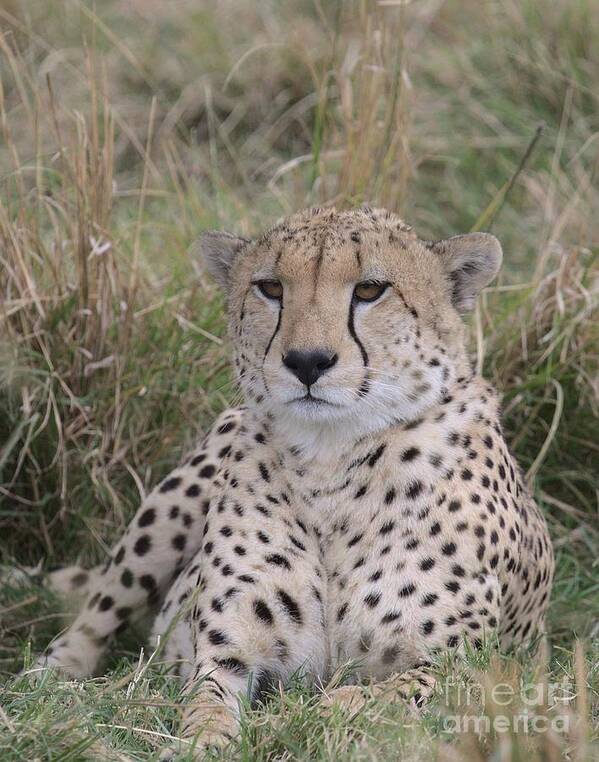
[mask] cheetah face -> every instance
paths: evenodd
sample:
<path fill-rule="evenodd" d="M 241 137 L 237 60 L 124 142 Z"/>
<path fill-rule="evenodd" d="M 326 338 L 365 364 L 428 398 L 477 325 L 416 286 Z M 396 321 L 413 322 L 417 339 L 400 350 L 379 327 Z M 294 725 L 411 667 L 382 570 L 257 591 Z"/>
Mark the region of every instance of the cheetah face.
<path fill-rule="evenodd" d="M 495 276 L 501 263 L 501 247 L 493 235 L 471 234 L 433 243 L 421 241 L 399 218 L 382 210 L 341 211 L 317 209 L 293 215 L 253 242 L 220 233 L 205 233 L 199 245 L 210 270 L 226 289 L 237 373 L 248 403 L 260 407 L 291 428 L 299 426 L 328 427 L 349 426 L 361 433 L 381 428 L 395 422 L 411 420 L 442 399 L 455 379 L 469 372 L 460 312 L 472 308 L 477 292 Z"/>

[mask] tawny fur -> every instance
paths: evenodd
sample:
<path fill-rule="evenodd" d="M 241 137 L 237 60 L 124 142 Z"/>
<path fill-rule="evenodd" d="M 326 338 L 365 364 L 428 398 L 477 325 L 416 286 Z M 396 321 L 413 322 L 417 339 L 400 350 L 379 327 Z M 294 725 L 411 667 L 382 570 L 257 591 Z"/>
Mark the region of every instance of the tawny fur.
<path fill-rule="evenodd" d="M 77 570 L 79 584 L 89 586 L 88 598 L 75 622 L 49 649 L 43 660 L 80 678 L 93 672 L 111 636 L 153 602 L 160 605 L 152 637 L 162 639 L 163 657 L 184 680 L 184 693 L 194 693 L 186 708 L 183 736 L 199 735 L 199 748 L 235 735 L 239 695 L 257 696 L 269 682 L 285 681 L 298 671 L 323 684 L 339 666 L 352 662 L 356 680 L 384 681 L 375 690 L 388 695 L 427 697 L 435 684 L 426 663 L 436 649 L 461 649 L 466 639 L 477 645 L 496 634 L 503 645 L 529 642 L 542 632 L 554 567 L 546 523 L 526 488 L 502 434 L 496 392 L 470 368 L 460 312 L 471 307 L 478 291 L 496 275 L 502 252 L 494 237 L 477 234 L 435 243 L 421 241 L 398 217 L 380 210 L 337 211 L 325 208 L 296 214 L 253 242 L 211 233 L 200 244 L 210 268 L 226 290 L 235 366 L 248 406 L 222 414 L 201 447 L 149 494 L 103 570 L 87 578 Z M 336 355 L 336 363 L 308 389 L 319 401 L 305 399 L 307 388 L 281 361 L 287 352 L 320 349 Z M 376 301 L 361 304 L 353 295 L 356 284 L 365 280 L 391 284 Z M 282 299 L 267 298 L 256 283 L 262 279 L 282 283 Z M 340 688 L 339 699 L 354 705 L 357 688 Z M 56 580 L 72 587 L 68 573 Z"/>

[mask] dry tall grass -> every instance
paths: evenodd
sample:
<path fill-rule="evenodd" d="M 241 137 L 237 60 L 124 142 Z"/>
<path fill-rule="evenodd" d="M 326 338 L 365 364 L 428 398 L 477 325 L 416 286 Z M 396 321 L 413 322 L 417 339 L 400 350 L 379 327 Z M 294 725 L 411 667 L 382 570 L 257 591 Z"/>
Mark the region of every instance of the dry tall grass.
<path fill-rule="evenodd" d="M 571 634 L 596 637 L 598 528 L 599 286 L 598 153 L 599 9 L 594 2 L 559 0 L 541 9 L 537 2 L 361 2 L 253 4 L 248 2 L 109 2 L 97 5 L 71 0 L 0 4 L 0 179 L 0 550 L 8 563 L 97 561 L 126 523 L 144 491 L 172 466 L 194 437 L 235 396 L 228 372 L 221 303 L 210 283 L 194 273 L 185 251 L 200 229 L 220 226 L 251 234 L 291 210 L 317 202 L 349 206 L 368 200 L 398 210 L 427 237 L 489 227 L 505 242 L 507 268 L 498 285 L 486 291 L 473 321 L 473 357 L 505 393 L 506 419 L 514 447 L 549 517 L 560 562 L 550 626 L 554 647 L 572 650 Z M 7 593 L 0 658 L 12 670 L 29 634 L 41 642 L 55 625 L 36 622 L 52 609 L 40 592 Z M 476 754 L 464 739 L 464 750 L 449 745 L 442 754 Z M 517 759 L 522 752 L 518 738 L 501 759 Z M 418 739 L 430 751 L 433 731 L 419 729 Z M 276 750 L 282 742 L 275 723 L 267 745 Z M 382 708 L 376 706 L 362 728 L 367 735 Z M 538 746 L 539 759 L 557 755 Z"/>

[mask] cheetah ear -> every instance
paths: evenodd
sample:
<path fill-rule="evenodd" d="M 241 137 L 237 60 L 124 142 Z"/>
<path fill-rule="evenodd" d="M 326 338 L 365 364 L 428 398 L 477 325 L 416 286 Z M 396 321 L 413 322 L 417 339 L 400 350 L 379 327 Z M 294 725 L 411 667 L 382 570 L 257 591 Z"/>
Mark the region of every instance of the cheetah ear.
<path fill-rule="evenodd" d="M 501 245 L 495 236 L 485 233 L 469 233 L 430 243 L 428 247 L 437 253 L 450 280 L 452 288 L 452 304 L 460 312 L 466 312 L 474 308 L 478 293 L 494 279 L 500 269 L 503 255 Z"/>
<path fill-rule="evenodd" d="M 190 252 L 193 260 L 200 259 L 210 273 L 221 287 L 228 290 L 230 270 L 234 260 L 241 250 L 248 244 L 250 240 L 220 231 L 206 231 L 200 237 L 192 246 Z"/>

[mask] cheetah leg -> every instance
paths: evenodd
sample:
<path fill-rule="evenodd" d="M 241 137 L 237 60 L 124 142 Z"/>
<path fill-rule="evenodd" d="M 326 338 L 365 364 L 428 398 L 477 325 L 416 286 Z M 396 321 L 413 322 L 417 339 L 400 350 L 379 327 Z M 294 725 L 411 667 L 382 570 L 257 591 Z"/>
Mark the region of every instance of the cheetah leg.
<path fill-rule="evenodd" d="M 184 642 L 183 631 L 192 644 L 189 668 L 185 669 L 186 682 L 181 737 L 185 740 L 195 738 L 197 751 L 224 744 L 237 734 L 239 718 L 238 702 L 244 698 L 255 702 L 267 686 L 280 682 L 284 684 L 292 675 L 303 674 L 309 681 L 324 674 L 327 658 L 322 600 L 324 574 L 320 566 L 318 537 L 308 530 L 301 520 L 294 522 L 293 508 L 283 501 L 269 502 L 255 491 L 257 510 L 248 505 L 241 513 L 234 511 L 237 503 L 233 494 L 215 500 L 208 513 L 208 528 L 202 550 L 192 562 L 193 577 L 189 581 L 194 590 L 185 598 L 166 645 Z M 174 595 L 172 610 L 182 588 L 185 577 L 167 597 Z M 166 618 L 156 623 L 156 630 L 165 625 Z"/>
<path fill-rule="evenodd" d="M 47 572 L 42 572 L 41 563 L 35 567 L 10 567 L 5 571 L 0 569 L 0 583 L 11 583 L 15 581 L 27 581 L 41 584 L 59 596 L 68 599 L 73 599 L 77 602 L 82 602 L 89 592 L 93 580 L 100 574 L 101 566 L 88 570 L 78 565 L 73 565 L 52 570 Z"/>
<path fill-rule="evenodd" d="M 243 591 L 233 585 L 223 591 L 221 579 L 215 579 L 221 596 L 215 594 L 216 590 L 200 580 L 201 593 L 186 617 L 178 623 L 168 643 L 182 642 L 178 630 L 187 627 L 191 633 L 194 666 L 185 684 L 182 695 L 183 709 L 180 733 L 181 745 L 178 750 L 165 750 L 161 760 L 178 758 L 172 754 L 193 749 L 200 757 L 208 749 L 222 747 L 236 737 L 239 729 L 240 701 L 259 699 L 263 690 L 276 681 L 284 682 L 292 674 L 303 673 L 310 679 L 324 671 L 325 659 L 325 644 L 321 616 L 320 599 L 314 595 L 314 586 L 304 595 L 297 580 L 287 586 L 291 593 L 281 594 L 285 581 L 281 579 L 281 588 L 267 586 L 240 567 L 238 576 L 247 590 Z"/>
<path fill-rule="evenodd" d="M 361 710 L 371 698 L 384 699 L 388 701 L 399 699 L 408 702 L 412 705 L 419 708 L 423 707 L 434 692 L 437 681 L 436 677 L 425 667 L 418 667 L 393 675 L 385 680 L 367 685 L 345 685 L 325 691 L 320 703 L 327 709 L 338 707 L 346 711 L 356 712 Z"/>
<path fill-rule="evenodd" d="M 73 599 L 82 604 L 91 591 L 95 586 L 101 574 L 101 565 L 88 570 L 78 565 L 73 565 L 67 567 L 61 568 L 51 571 L 44 577 L 43 584 L 53 592 L 61 596 L 69 599 Z"/>
<path fill-rule="evenodd" d="M 200 759 L 207 749 L 217 749 L 225 746 L 237 736 L 239 727 L 239 697 L 248 691 L 248 677 L 236 675 L 224 669 L 216 669 L 202 679 L 198 688 L 195 680 L 188 681 L 183 691 L 184 706 L 182 714 L 180 734 L 181 742 L 178 749 L 170 748 L 161 753 L 160 760 L 175 759 L 174 753 L 193 749 Z"/>
<path fill-rule="evenodd" d="M 185 465 L 173 471 L 143 502 L 124 535 L 112 551 L 110 559 L 101 571 L 90 578 L 87 598 L 78 616 L 65 633 L 57 638 L 38 662 L 37 667 L 55 666 L 73 677 L 82 678 L 93 673 L 112 635 L 126 626 L 134 612 L 136 617 L 142 615 L 147 607 L 157 601 L 201 545 L 210 493 L 218 482 L 218 466 L 230 449 L 241 414 L 237 411 L 230 411 L 220 417 L 205 442 Z M 54 580 L 65 582 L 69 575 L 55 572 Z"/>
<path fill-rule="evenodd" d="M 422 707 L 434 693 L 438 679 L 425 667 L 416 667 L 389 678 L 372 686 L 372 692 L 375 697 L 391 700 L 397 697 L 409 702 L 418 707 Z"/>

